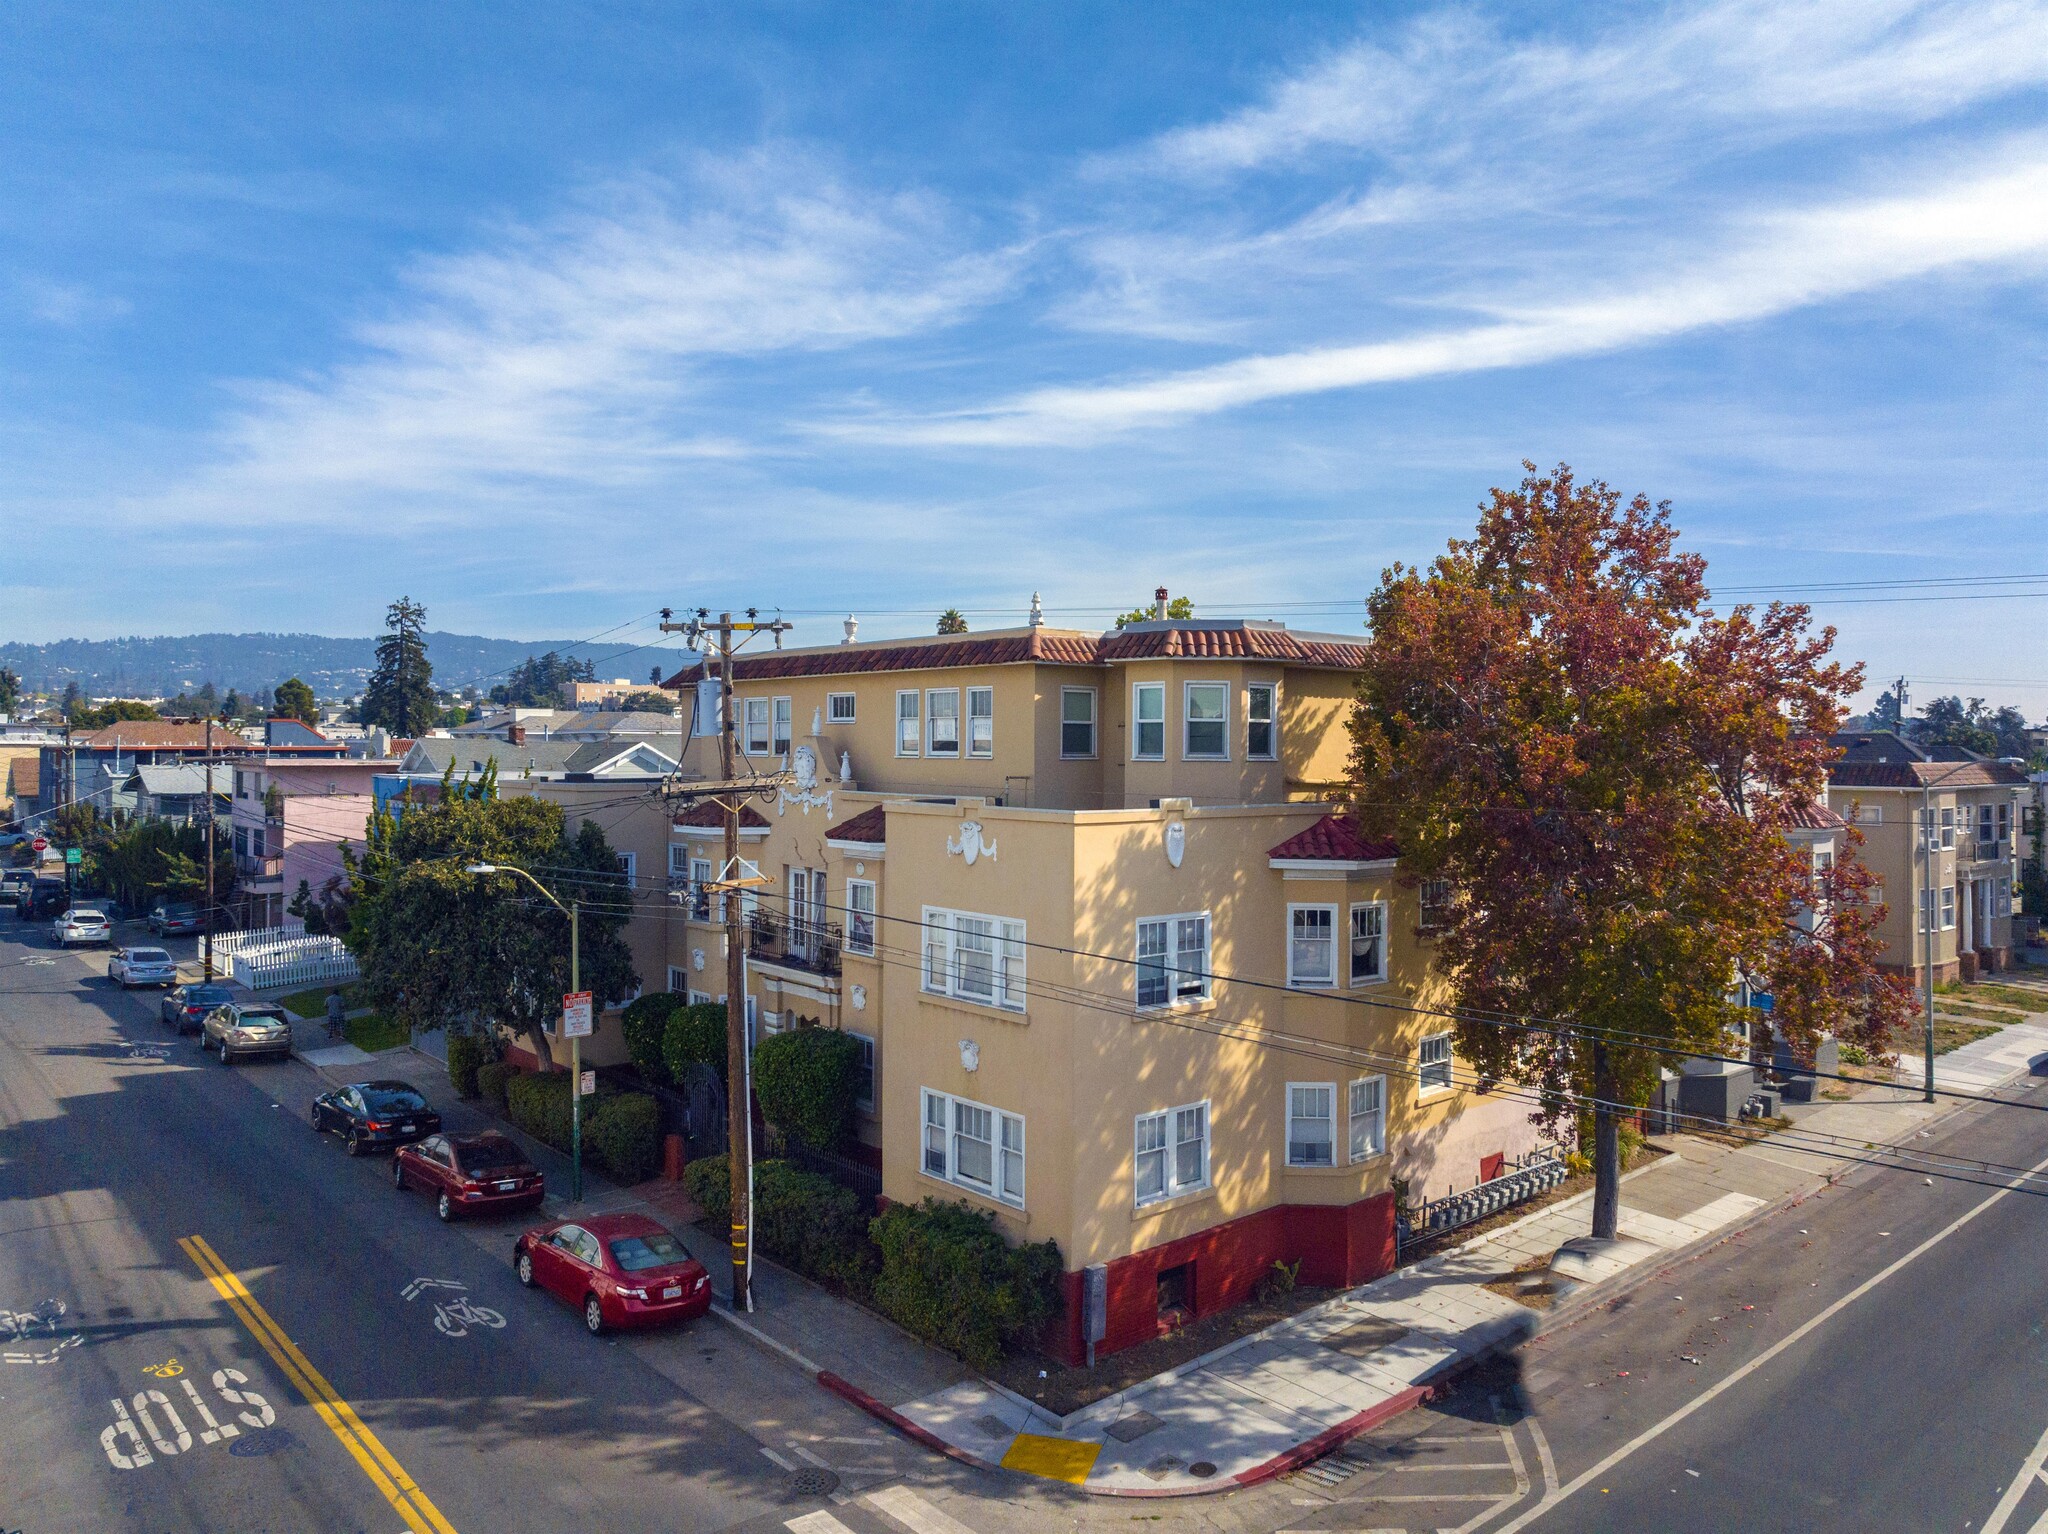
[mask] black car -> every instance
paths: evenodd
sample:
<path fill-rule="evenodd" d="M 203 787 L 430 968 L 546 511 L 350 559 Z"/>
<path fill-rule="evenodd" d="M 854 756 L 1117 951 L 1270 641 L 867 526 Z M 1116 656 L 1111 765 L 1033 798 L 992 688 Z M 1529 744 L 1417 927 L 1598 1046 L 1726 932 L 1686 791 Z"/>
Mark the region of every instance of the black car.
<path fill-rule="evenodd" d="M 317 1097 L 311 1108 L 311 1122 L 316 1131 L 340 1133 L 349 1155 L 359 1155 L 369 1148 L 410 1143 L 441 1132 L 442 1118 L 411 1085 L 400 1080 L 360 1082 Z"/>
<path fill-rule="evenodd" d="M 236 994 L 224 985 L 202 983 L 174 988 L 162 997 L 160 1016 L 165 1025 L 174 1027 L 180 1035 L 201 1031 L 206 1017 L 216 1008 L 231 1003 Z"/>
<path fill-rule="evenodd" d="M 37 878 L 16 896 L 16 912 L 22 919 L 31 921 L 53 918 L 64 913 L 72 902 L 63 880 Z"/>

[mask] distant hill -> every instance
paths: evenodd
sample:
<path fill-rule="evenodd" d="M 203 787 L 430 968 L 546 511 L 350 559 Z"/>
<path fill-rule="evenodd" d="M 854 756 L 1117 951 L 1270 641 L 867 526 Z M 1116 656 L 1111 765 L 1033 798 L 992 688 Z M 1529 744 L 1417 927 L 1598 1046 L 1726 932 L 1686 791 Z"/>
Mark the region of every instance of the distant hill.
<path fill-rule="evenodd" d="M 45 644 L 0 642 L 0 665 L 13 669 L 30 691 L 59 691 L 75 680 L 88 695 L 172 696 L 211 680 L 220 691 L 270 689 L 293 675 L 303 679 L 321 699 L 358 693 L 374 663 L 375 637 L 341 638 L 310 634 L 212 633 L 188 636 L 136 637 L 100 641 L 60 640 Z M 646 680 L 657 661 L 668 672 L 680 662 L 679 651 L 608 644 L 582 645 L 567 641 L 523 641 L 435 632 L 426 637 L 437 684 L 457 689 L 473 682 L 486 691 L 522 660 L 552 650 L 595 662 L 598 676 Z"/>

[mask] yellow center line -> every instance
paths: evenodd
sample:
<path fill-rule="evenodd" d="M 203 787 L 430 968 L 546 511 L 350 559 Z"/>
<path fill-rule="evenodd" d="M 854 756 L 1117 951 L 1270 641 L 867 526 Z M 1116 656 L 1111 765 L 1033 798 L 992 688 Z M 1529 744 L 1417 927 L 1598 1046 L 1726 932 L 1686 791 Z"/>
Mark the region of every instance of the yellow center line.
<path fill-rule="evenodd" d="M 452 1526 L 347 1402 L 343 1400 L 202 1236 L 181 1237 L 179 1244 L 267 1354 L 305 1398 L 415 1534 L 456 1534 Z"/>

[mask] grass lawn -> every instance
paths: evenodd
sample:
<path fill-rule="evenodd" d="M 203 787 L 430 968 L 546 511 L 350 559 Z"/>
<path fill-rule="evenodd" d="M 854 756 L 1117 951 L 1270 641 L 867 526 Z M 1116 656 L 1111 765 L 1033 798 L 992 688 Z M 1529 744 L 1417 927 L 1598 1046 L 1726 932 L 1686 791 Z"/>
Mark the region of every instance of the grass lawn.
<path fill-rule="evenodd" d="M 2048 993 L 2028 988 L 1990 983 L 1982 983 L 1965 986 L 1958 983 L 1949 983 L 1936 987 L 1937 997 L 1953 996 L 1965 1000 L 2017 1008 L 2030 1013 L 2048 1011 Z"/>
<path fill-rule="evenodd" d="M 2025 1013 L 1971 1004 L 1939 996 L 1936 1003 L 1937 1016 L 1947 1013 L 2004 1026 L 2025 1022 Z"/>
<path fill-rule="evenodd" d="M 367 1015 L 348 1019 L 345 1025 L 345 1036 L 348 1042 L 370 1054 L 405 1046 L 410 1043 L 410 1030 L 406 1025 L 378 1013 L 372 1013 Z"/>
<path fill-rule="evenodd" d="M 277 1003 L 298 1017 L 315 1020 L 324 1020 L 327 1000 L 331 987 L 319 986 L 277 997 Z M 341 987 L 344 1003 L 350 1011 L 369 1004 L 360 981 Z"/>

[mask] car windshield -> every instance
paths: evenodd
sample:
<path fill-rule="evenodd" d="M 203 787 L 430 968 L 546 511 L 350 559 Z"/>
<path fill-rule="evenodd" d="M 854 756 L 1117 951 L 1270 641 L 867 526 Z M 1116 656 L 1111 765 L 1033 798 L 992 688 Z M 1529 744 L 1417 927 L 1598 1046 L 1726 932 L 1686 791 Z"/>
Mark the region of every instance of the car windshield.
<path fill-rule="evenodd" d="M 197 916 L 197 907 L 188 905 L 166 907 L 163 913 L 167 918 L 176 919 L 188 919 Z"/>
<path fill-rule="evenodd" d="M 252 1006 L 242 1008 L 239 1013 L 239 1020 L 243 1025 L 272 1026 L 282 1026 L 285 1022 L 284 1014 L 278 1009 L 270 1006 Z"/>
<path fill-rule="evenodd" d="M 74 923 L 83 925 L 104 924 L 107 920 L 103 913 L 95 911 L 72 911 L 69 919 Z"/>
<path fill-rule="evenodd" d="M 196 1007 L 211 1007 L 229 1002 L 232 998 L 232 993 L 224 987 L 212 986 L 200 986 L 187 989 L 183 993 L 183 1000 L 186 1005 Z"/>
<path fill-rule="evenodd" d="M 516 1145 L 504 1140 L 456 1146 L 459 1163 L 466 1171 L 477 1172 L 522 1167 L 526 1164 L 526 1158 Z"/>
<path fill-rule="evenodd" d="M 361 1095 L 370 1112 L 412 1112 L 426 1109 L 427 1105 L 424 1099 L 414 1091 L 402 1089 L 362 1088 Z"/>
<path fill-rule="evenodd" d="M 170 962 L 168 953 L 164 950 L 152 948 L 131 949 L 128 955 L 130 962 L 157 964 Z"/>
<path fill-rule="evenodd" d="M 654 1233 L 617 1239 L 609 1244 L 613 1257 L 624 1271 L 633 1272 L 680 1263 L 688 1259 L 688 1254 L 673 1236 L 665 1232 Z"/>

